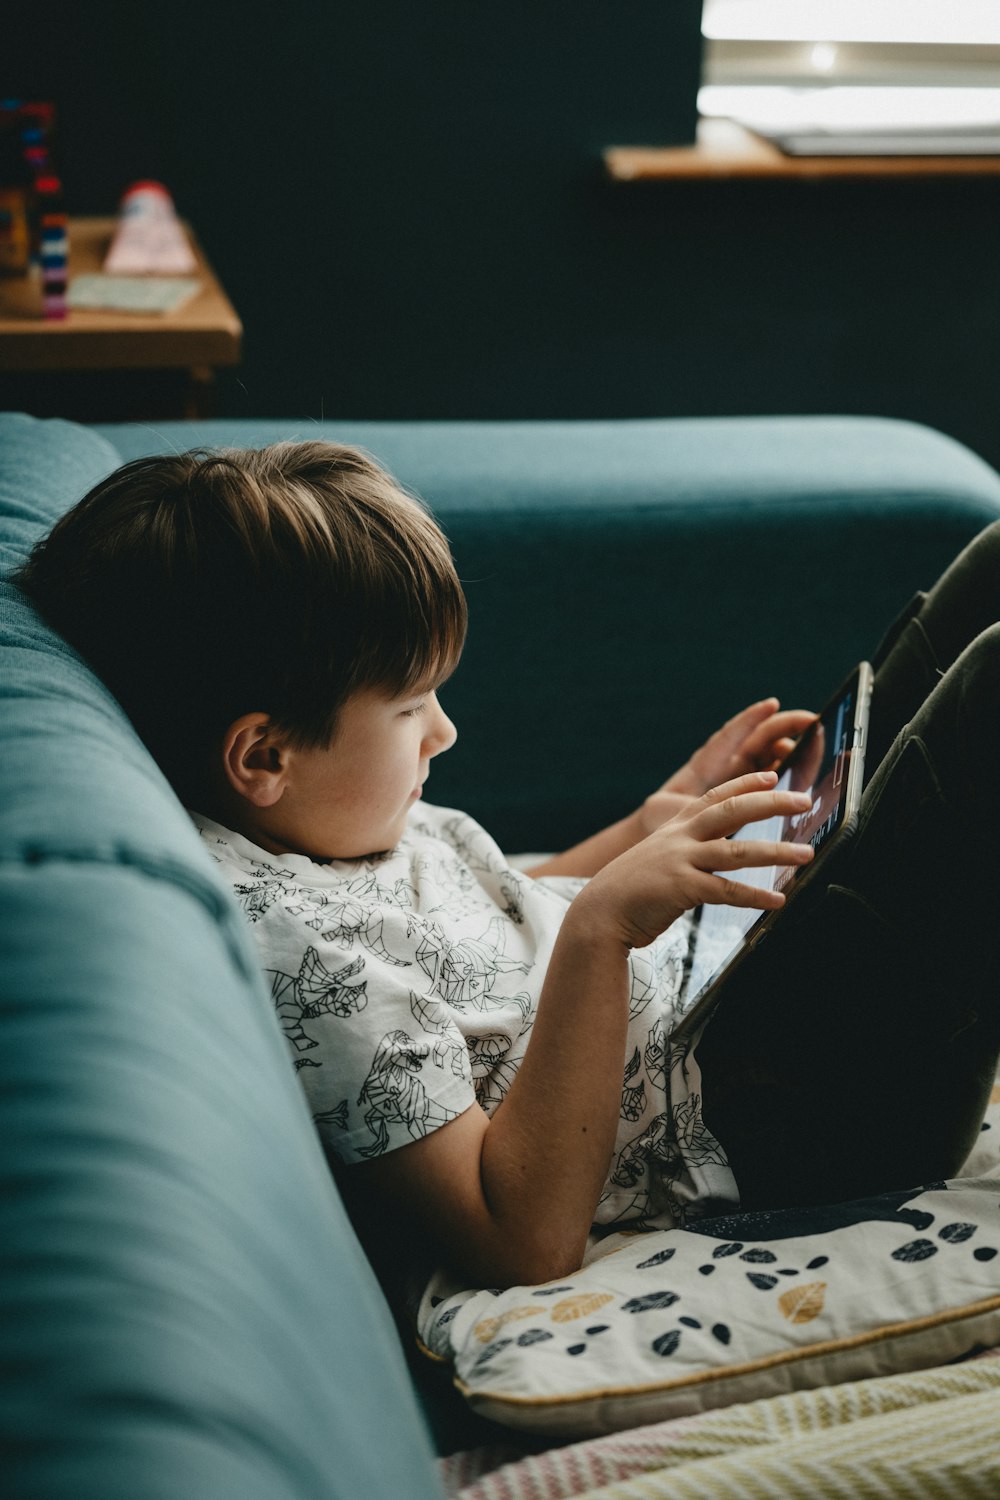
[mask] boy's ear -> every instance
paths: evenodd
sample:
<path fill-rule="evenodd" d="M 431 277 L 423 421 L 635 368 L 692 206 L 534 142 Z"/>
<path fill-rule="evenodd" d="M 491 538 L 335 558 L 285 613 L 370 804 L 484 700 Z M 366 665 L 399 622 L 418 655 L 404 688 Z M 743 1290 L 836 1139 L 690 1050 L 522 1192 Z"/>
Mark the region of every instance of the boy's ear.
<path fill-rule="evenodd" d="M 284 790 L 288 764 L 287 749 L 266 713 L 251 713 L 242 716 L 231 724 L 223 737 L 222 750 L 223 771 L 229 784 L 235 792 L 257 807 L 270 807 L 279 800 Z"/>

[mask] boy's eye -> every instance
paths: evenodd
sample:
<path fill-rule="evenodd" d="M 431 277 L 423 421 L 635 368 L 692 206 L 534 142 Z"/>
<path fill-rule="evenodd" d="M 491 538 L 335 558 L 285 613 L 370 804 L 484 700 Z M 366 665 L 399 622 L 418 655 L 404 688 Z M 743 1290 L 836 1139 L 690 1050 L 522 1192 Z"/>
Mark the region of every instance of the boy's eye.
<path fill-rule="evenodd" d="M 402 711 L 402 716 L 407 717 L 413 717 L 423 713 L 426 709 L 426 702 L 422 702 L 406 710 Z"/>

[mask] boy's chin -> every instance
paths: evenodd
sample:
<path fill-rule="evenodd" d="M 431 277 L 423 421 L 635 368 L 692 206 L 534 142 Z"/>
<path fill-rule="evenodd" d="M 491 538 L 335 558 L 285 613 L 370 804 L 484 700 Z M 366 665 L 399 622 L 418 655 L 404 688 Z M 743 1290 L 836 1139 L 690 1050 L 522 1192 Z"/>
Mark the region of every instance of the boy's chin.
<path fill-rule="evenodd" d="M 356 841 L 356 846 L 352 845 L 353 852 L 349 853 L 342 852 L 328 855 L 328 859 L 357 859 L 382 857 L 392 852 L 398 844 L 406 831 L 410 807 L 407 807 L 394 821 L 372 832 L 368 838 Z"/>

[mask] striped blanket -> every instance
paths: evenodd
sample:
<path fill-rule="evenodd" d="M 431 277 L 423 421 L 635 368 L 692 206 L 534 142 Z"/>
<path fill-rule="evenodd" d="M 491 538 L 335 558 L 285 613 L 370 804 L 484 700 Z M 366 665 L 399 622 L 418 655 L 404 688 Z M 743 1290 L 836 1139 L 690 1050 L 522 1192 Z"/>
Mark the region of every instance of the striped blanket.
<path fill-rule="evenodd" d="M 962 1364 L 802 1391 L 656 1424 L 496 1464 L 501 1450 L 476 1450 L 440 1460 L 442 1482 L 450 1500 L 779 1500 L 862 1500 L 888 1496 L 896 1500 L 995 1500 L 1000 1494 L 1000 1349 Z"/>

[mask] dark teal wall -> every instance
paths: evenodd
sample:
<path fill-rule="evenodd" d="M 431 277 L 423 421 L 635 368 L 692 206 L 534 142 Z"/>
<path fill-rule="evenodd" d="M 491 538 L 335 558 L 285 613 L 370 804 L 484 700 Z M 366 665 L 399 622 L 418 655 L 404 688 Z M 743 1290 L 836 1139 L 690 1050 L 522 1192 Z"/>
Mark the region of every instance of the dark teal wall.
<path fill-rule="evenodd" d="M 839 411 L 911 416 L 953 433 L 1000 464 L 1000 321 L 994 264 L 1000 236 L 1000 180 L 876 184 L 612 184 L 603 178 L 599 153 L 606 144 L 680 141 L 691 135 L 698 68 L 698 0 L 507 0 L 490 8 L 461 0 L 246 3 L 55 2 L 47 7 L 45 36 L 33 21 L 5 38 L 0 89 L 54 97 L 62 109 L 64 165 L 72 212 L 111 212 L 131 178 L 161 176 L 196 227 L 246 324 L 245 362 L 220 382 L 221 414 L 309 417 L 507 417 Z"/>

